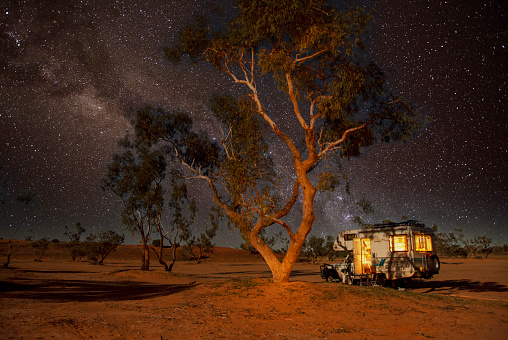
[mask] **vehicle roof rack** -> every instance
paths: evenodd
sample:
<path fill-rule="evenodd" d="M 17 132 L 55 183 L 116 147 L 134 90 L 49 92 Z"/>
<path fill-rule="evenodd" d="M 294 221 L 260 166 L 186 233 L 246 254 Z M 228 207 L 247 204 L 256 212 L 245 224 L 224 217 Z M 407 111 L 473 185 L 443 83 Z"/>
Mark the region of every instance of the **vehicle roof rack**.
<path fill-rule="evenodd" d="M 393 222 L 378 224 L 374 224 L 374 227 L 377 228 L 393 227 L 402 226 L 415 226 L 422 227 L 426 226 L 422 223 L 418 221 L 414 220 L 407 220 L 409 221 L 397 222 Z"/>

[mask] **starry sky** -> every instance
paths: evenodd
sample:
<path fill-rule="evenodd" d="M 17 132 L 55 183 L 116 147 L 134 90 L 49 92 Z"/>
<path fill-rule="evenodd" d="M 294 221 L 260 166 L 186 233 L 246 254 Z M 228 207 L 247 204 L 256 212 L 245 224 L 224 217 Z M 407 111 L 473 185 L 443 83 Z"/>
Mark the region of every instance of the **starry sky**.
<path fill-rule="evenodd" d="M 137 243 L 120 223 L 120 202 L 113 195 L 100 189 L 100 183 L 120 139 L 130 130 L 130 120 L 137 109 L 146 105 L 187 112 L 193 116 L 197 128 L 212 131 L 217 128 L 207 106 L 211 95 L 238 92 L 231 80 L 208 65 L 171 64 L 164 58 L 163 49 L 175 43 L 177 32 L 191 22 L 196 14 L 210 15 L 218 22 L 227 19 L 234 10 L 223 1 L 191 0 L 158 1 L 44 0 L 18 1 L 6 0 L 0 6 L 0 162 L 3 174 L 8 173 L 11 185 L 7 193 L 8 202 L 1 213 L 0 237 L 9 238 L 13 227 L 27 214 L 27 220 L 14 237 L 23 238 L 32 232 L 33 236 L 65 239 L 64 227 L 80 222 L 88 232 L 114 229 L 126 234 L 128 243 Z M 372 147 L 361 157 L 347 162 L 344 167 L 352 172 L 351 196 L 339 191 L 318 198 L 314 234 L 335 236 L 339 231 L 352 228 L 352 217 L 361 214 L 355 201 L 363 197 L 373 202 L 375 214 L 362 216 L 366 222 L 377 223 L 385 219 L 400 221 L 403 215 L 438 227 L 445 233 L 461 227 L 468 237 L 485 234 L 498 243 L 508 243 L 508 139 L 506 46 L 508 13 L 505 1 L 357 0 L 358 4 L 373 12 L 375 19 L 366 50 L 386 72 L 392 88 L 416 104 L 431 120 L 424 131 L 407 144 L 385 144 Z M 241 243 L 239 235 L 224 228 L 214 241 L 218 245 L 236 247 Z M 32 192 L 35 204 L 22 209 L 11 199 L 19 192 Z M 201 223 L 196 223 L 195 232 L 207 222 L 205 218 L 210 202 L 205 191 L 195 193 L 201 198 Z"/>

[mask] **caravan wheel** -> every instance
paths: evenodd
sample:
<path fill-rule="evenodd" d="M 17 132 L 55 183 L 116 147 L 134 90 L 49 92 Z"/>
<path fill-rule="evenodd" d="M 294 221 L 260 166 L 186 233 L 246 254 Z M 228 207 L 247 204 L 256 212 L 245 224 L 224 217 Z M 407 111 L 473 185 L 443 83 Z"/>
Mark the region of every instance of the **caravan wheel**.
<path fill-rule="evenodd" d="M 385 274 L 378 274 L 376 277 L 376 281 L 377 285 L 385 287 L 387 287 L 388 283 L 388 281 Z"/>
<path fill-rule="evenodd" d="M 440 269 L 440 261 L 437 255 L 435 254 L 429 254 L 427 258 L 427 264 L 430 272 L 433 273 L 438 273 Z"/>

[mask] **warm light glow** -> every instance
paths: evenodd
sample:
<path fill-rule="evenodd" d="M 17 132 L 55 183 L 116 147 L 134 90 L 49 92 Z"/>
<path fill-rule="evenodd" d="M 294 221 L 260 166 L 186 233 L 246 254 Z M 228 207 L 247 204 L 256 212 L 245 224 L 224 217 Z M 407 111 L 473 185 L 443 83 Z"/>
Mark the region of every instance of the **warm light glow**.
<path fill-rule="evenodd" d="M 429 235 L 417 234 L 419 235 L 415 235 L 415 250 L 418 251 L 432 251 L 432 245 L 431 236 Z"/>
<path fill-rule="evenodd" d="M 371 260 L 371 246 L 370 239 L 366 238 L 360 239 L 355 237 L 354 242 L 354 252 L 355 270 L 355 274 L 370 274 L 372 265 Z"/>
<path fill-rule="evenodd" d="M 397 236 L 390 236 L 390 251 L 396 251 L 394 252 L 401 251 L 408 251 L 407 236 L 405 235 L 399 235 Z"/>

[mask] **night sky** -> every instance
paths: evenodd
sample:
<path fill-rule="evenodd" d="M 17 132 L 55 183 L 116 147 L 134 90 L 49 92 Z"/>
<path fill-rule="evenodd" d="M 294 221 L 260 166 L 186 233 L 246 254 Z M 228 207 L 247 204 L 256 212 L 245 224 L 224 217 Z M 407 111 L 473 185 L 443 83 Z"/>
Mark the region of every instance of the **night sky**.
<path fill-rule="evenodd" d="M 23 238 L 32 231 L 34 236 L 64 239 L 64 227 L 80 222 L 88 232 L 112 229 L 125 233 L 130 244 L 136 242 L 120 223 L 120 200 L 99 188 L 119 139 L 130 129 L 130 120 L 137 109 L 147 105 L 188 112 L 194 117 L 197 128 L 213 131 L 217 128 L 208 109 L 210 94 L 239 93 L 232 81 L 207 65 L 171 64 L 164 58 L 163 49 L 173 44 L 178 31 L 191 22 L 194 14 L 209 14 L 217 21 L 226 20 L 233 9 L 214 5 L 223 1 L 127 1 L 74 1 L 2 1 L 0 28 L 0 166 L 12 176 L 8 200 L 1 214 L 0 237 L 9 238 L 13 226 L 21 220 L 24 212 L 11 200 L 15 193 L 31 192 L 35 203 L 27 209 L 28 220 L 14 237 Z M 485 234 L 497 243 L 508 243 L 508 138 L 506 49 L 508 13 L 505 1 L 454 1 L 365 0 L 356 2 L 374 12 L 375 21 L 366 50 L 386 71 L 392 87 L 421 108 L 431 119 L 425 130 L 407 144 L 384 144 L 370 148 L 364 155 L 345 164 L 354 175 L 349 196 L 340 191 L 318 197 L 314 234 L 332 234 L 354 227 L 350 220 L 360 212 L 354 201 L 363 197 L 373 202 L 375 214 L 361 217 L 368 222 L 377 223 L 385 219 L 400 221 L 403 215 L 431 226 L 437 223 L 440 231 L 448 232 L 461 227 L 468 237 Z M 239 235 L 224 228 L 215 240 L 218 245 L 236 247 L 241 243 Z M 201 215 L 207 215 L 208 192 L 196 193 L 201 199 Z M 263 98 L 281 97 L 267 88 Z M 195 231 L 208 222 L 204 218 L 195 227 Z"/>

